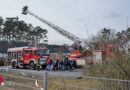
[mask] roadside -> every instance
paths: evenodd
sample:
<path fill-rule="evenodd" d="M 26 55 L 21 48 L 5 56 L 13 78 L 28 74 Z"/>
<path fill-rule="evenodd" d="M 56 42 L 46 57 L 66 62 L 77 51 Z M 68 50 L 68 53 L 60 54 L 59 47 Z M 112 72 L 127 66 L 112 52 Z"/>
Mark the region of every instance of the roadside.
<path fill-rule="evenodd" d="M 76 69 L 76 70 L 72 72 L 73 71 L 55 71 L 41 70 L 40 71 L 27 69 L 13 69 L 9 66 L 8 68 L 5 66 L 1 67 L 0 66 L 0 71 L 8 72 L 12 72 L 23 73 L 33 75 L 43 76 L 45 71 L 47 72 L 49 76 L 63 77 L 66 78 L 78 78 L 82 77 L 83 74 L 81 69 Z"/>
<path fill-rule="evenodd" d="M 43 80 L 44 82 L 44 77 L 42 76 L 36 75 L 35 74 L 33 78 L 32 75 L 29 74 L 28 76 L 28 74 L 24 75 L 20 73 L 12 72 L 2 72 L 2 74 L 0 74 L 4 79 L 6 85 L 5 86 L 6 88 L 3 87 L 2 90 L 8 90 L 7 87 L 12 89 L 15 90 L 20 90 L 22 87 L 22 90 L 42 90 L 41 87 L 42 89 L 44 85 Z M 102 85 L 100 81 L 96 80 L 83 78 L 77 79 L 69 78 L 65 78 L 52 76 L 48 76 L 47 79 L 47 86 L 48 90 L 63 90 L 61 89 L 66 90 L 70 89 L 73 90 L 77 90 L 75 89 L 82 90 L 99 90 L 97 89 L 91 89 L 94 88 L 98 88 L 102 86 L 100 85 Z M 37 79 L 37 83 L 36 85 L 36 81 Z M 1 86 L 0 88 L 1 90 Z"/>

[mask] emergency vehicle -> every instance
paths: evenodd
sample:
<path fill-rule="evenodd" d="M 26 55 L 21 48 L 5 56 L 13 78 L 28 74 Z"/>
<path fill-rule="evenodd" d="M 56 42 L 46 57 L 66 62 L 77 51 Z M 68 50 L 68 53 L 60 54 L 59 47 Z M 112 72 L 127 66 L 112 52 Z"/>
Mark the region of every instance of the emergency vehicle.
<path fill-rule="evenodd" d="M 47 64 L 47 60 L 50 56 L 49 51 L 47 48 L 38 48 L 24 47 L 20 47 L 18 48 L 9 48 L 8 51 L 8 60 L 11 64 L 13 68 L 20 68 L 18 67 L 23 66 L 24 69 L 25 66 L 29 66 L 31 69 L 35 69 L 36 67 L 37 61 L 39 57 L 40 59 L 40 64 L 42 67 L 42 69 L 46 68 Z"/>
<path fill-rule="evenodd" d="M 57 32 L 63 36 L 67 38 L 72 41 L 79 46 L 81 46 L 80 49 L 81 49 L 82 46 L 83 49 L 83 53 L 81 50 L 73 50 L 75 51 L 71 54 L 69 59 L 71 60 L 75 60 L 76 61 L 76 65 L 83 66 L 88 62 L 91 63 L 95 62 L 97 63 L 101 63 L 103 58 L 102 56 L 104 55 L 104 51 L 103 50 L 95 51 L 94 50 L 92 51 L 89 50 L 89 42 L 87 42 L 84 40 L 71 33 L 64 29 L 48 21 L 47 20 L 40 17 L 32 12 L 28 10 L 28 6 L 24 6 L 22 10 L 22 14 L 26 15 L 28 14 L 34 17 L 42 22 L 52 28 Z M 114 55 L 113 52 L 112 53 L 109 49 L 113 47 L 116 47 L 111 45 L 111 47 L 107 47 L 107 52 L 108 50 L 107 54 L 112 55 Z M 87 60 L 85 59 L 88 58 Z"/>
<path fill-rule="evenodd" d="M 82 50 L 78 48 L 82 48 L 76 45 L 76 48 L 78 49 L 74 50 L 74 51 L 70 56 L 70 60 L 75 60 L 76 61 L 76 65 L 81 66 L 85 65 L 86 63 L 93 64 L 91 63 L 96 63 L 101 64 L 102 62 L 105 58 L 105 56 L 112 57 L 116 56 L 116 53 L 120 54 L 119 46 L 116 44 L 108 44 L 106 48 L 106 51 L 101 50 L 103 49 L 89 51 L 85 49 L 82 49 Z"/>

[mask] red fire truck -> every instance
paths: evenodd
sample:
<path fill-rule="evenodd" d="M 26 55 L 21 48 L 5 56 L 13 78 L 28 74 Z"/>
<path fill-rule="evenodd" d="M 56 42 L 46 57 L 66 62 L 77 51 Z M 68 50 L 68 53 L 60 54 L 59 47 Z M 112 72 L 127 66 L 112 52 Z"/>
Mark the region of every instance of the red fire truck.
<path fill-rule="evenodd" d="M 107 47 L 107 56 L 113 57 L 117 54 L 115 53 L 120 54 L 119 45 L 115 44 L 108 44 Z"/>
<path fill-rule="evenodd" d="M 76 62 L 76 66 L 84 66 L 86 64 L 84 55 L 79 51 L 75 50 L 74 51 L 71 55 L 70 53 L 70 58 L 68 59 L 73 60 L 77 61 Z"/>
<path fill-rule="evenodd" d="M 47 64 L 47 60 L 50 56 L 49 54 L 49 50 L 46 48 L 36 48 L 24 47 L 21 47 L 17 48 L 9 48 L 8 51 L 8 60 L 11 64 L 13 68 L 20 68 L 18 67 L 23 66 L 24 69 L 25 66 L 29 66 L 31 69 L 35 69 L 36 67 L 37 61 L 39 57 L 40 59 L 40 64 L 42 67 L 42 69 L 46 68 Z"/>
<path fill-rule="evenodd" d="M 75 51 L 70 55 L 70 59 L 73 60 L 77 61 L 76 62 L 76 65 L 81 66 L 85 65 L 87 63 L 91 63 L 89 64 L 96 63 L 100 63 L 98 64 L 102 63 L 102 60 L 104 60 L 105 56 L 112 57 L 113 57 L 117 54 L 115 53 L 120 54 L 119 46 L 116 44 L 108 44 L 106 50 L 106 52 L 101 49 L 100 50 L 96 50 L 88 51 L 86 49 L 84 53 L 80 52 L 82 51 L 78 49 L 77 50 L 73 50 Z M 76 47 L 79 48 L 79 46 Z"/>
<path fill-rule="evenodd" d="M 76 50 L 70 55 L 70 59 L 73 60 L 74 60 L 76 61 L 76 65 L 82 66 L 86 64 L 84 63 L 90 62 L 88 63 L 94 63 L 94 62 L 98 63 L 99 62 L 100 64 L 103 58 L 102 56 L 103 56 L 105 52 L 102 50 L 97 51 L 93 50 L 89 50 L 88 47 L 89 49 L 89 42 L 85 43 L 87 42 L 73 34 L 62 28 L 48 21 L 47 20 L 40 17 L 28 10 L 28 6 L 24 6 L 22 12 L 22 14 L 26 15 L 28 14 L 35 17 L 37 19 L 44 23 L 55 30 L 57 32 L 65 37 L 69 39 L 79 46 L 79 45 L 83 46 L 81 47 L 84 48 L 85 51 L 83 52 L 80 50 Z M 107 47 L 107 50 L 109 50 L 109 52 L 107 52 L 107 54 L 112 55 L 114 55 L 114 53 L 110 51 L 109 49 L 113 47 L 112 45 L 111 47 Z M 86 61 L 86 57 L 88 58 L 87 61 L 87 62 Z"/>

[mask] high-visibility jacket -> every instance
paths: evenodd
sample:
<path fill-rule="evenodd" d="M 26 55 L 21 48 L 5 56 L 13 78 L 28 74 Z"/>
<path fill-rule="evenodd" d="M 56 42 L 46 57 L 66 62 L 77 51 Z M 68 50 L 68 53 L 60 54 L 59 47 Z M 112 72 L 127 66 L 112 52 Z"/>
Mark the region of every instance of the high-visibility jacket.
<path fill-rule="evenodd" d="M 37 62 L 37 66 L 40 66 L 40 58 L 38 58 Z"/>
<path fill-rule="evenodd" d="M 82 53 L 85 53 L 86 49 L 82 48 Z"/>

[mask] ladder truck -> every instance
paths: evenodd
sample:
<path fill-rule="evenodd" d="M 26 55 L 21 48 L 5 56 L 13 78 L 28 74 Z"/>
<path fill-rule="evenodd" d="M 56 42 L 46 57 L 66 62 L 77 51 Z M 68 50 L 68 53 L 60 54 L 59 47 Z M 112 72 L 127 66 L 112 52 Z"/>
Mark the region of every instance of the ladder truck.
<path fill-rule="evenodd" d="M 72 34 L 66 30 L 50 22 L 45 19 L 41 18 L 35 14 L 28 10 L 28 6 L 24 6 L 22 10 L 22 14 L 27 15 L 28 14 L 35 17 L 37 19 L 44 23 L 55 30 L 57 32 L 63 36 L 69 39 L 74 42 L 77 46 L 79 48 L 80 47 L 84 48 L 84 53 L 80 52 L 82 51 L 78 49 L 79 50 L 75 49 L 74 51 L 70 56 L 71 61 L 72 60 L 75 60 L 77 65 L 81 66 L 84 65 L 85 65 L 85 57 L 88 50 L 87 51 L 88 45 L 88 44 L 78 37 Z"/>

